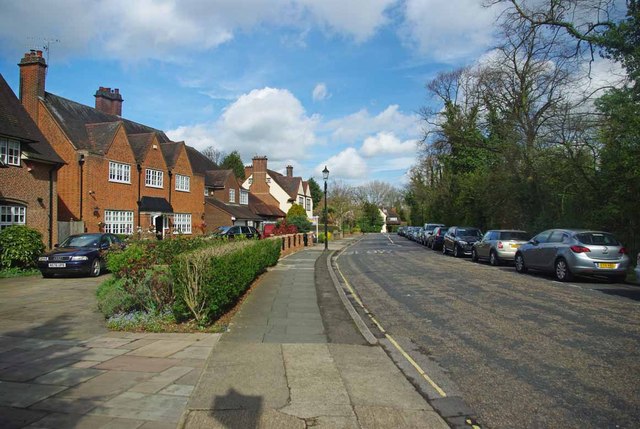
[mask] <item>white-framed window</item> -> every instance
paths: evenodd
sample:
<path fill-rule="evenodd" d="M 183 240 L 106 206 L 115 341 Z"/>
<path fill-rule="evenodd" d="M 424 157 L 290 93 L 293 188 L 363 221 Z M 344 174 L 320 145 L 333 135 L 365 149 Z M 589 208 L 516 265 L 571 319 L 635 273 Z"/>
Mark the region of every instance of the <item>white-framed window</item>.
<path fill-rule="evenodd" d="M 12 225 L 25 225 L 26 221 L 26 207 L 22 206 L 12 205 L 0 205 L 0 230 Z"/>
<path fill-rule="evenodd" d="M 151 169 L 146 169 L 145 176 L 145 185 L 149 187 L 163 188 L 163 171 Z"/>
<path fill-rule="evenodd" d="M 205 187 L 204 190 L 204 196 L 209 196 L 209 192 L 208 188 Z"/>
<path fill-rule="evenodd" d="M 192 234 L 192 221 L 191 223 L 192 216 L 191 214 L 177 213 L 174 216 L 173 227 L 174 225 L 174 231 L 179 232 L 185 234 Z"/>
<path fill-rule="evenodd" d="M 302 207 L 304 208 L 305 206 L 305 198 L 303 196 L 299 196 L 298 199 L 298 204 Z"/>
<path fill-rule="evenodd" d="M 311 198 L 307 198 L 306 201 L 306 211 L 310 211 L 312 210 L 311 206 L 312 204 L 312 200 Z"/>
<path fill-rule="evenodd" d="M 9 165 L 20 166 L 20 142 L 16 140 L 13 140 L 5 138 L 0 138 L 0 160 L 4 163 Z"/>
<path fill-rule="evenodd" d="M 241 189 L 240 192 L 240 201 L 239 201 L 241 205 L 248 205 L 249 195 L 248 191 L 244 189 Z"/>
<path fill-rule="evenodd" d="M 106 233 L 121 234 L 131 234 L 133 231 L 133 211 L 127 211 L 105 210 L 105 217 L 104 230 Z"/>
<path fill-rule="evenodd" d="M 235 189 L 229 189 L 229 202 L 231 203 L 235 203 L 236 199 L 235 194 Z"/>
<path fill-rule="evenodd" d="M 109 181 L 114 182 L 131 184 L 130 174 L 131 170 L 131 166 L 129 164 L 125 164 L 111 161 L 109 163 Z"/>
<path fill-rule="evenodd" d="M 175 190 L 180 191 L 189 192 L 190 190 L 190 177 L 184 175 L 176 174 L 175 185 Z"/>

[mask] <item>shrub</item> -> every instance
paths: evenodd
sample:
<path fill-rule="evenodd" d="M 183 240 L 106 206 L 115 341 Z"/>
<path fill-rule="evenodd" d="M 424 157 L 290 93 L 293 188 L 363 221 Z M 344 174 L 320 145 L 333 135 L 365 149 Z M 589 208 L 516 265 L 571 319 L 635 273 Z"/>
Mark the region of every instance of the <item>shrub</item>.
<path fill-rule="evenodd" d="M 305 233 L 310 231 L 313 226 L 306 216 L 307 215 L 301 216 L 295 215 L 297 216 L 291 216 L 287 218 L 287 223 L 295 226 L 298 232 Z"/>
<path fill-rule="evenodd" d="M 320 232 L 318 238 L 318 242 L 320 243 L 324 243 L 325 241 L 325 237 L 324 232 Z M 328 239 L 329 241 L 333 240 L 333 234 L 330 232 L 328 232 Z"/>
<path fill-rule="evenodd" d="M 166 326 L 175 323 L 175 319 L 171 311 L 155 312 L 134 311 L 132 312 L 115 314 L 108 319 L 107 324 L 107 328 L 115 330 L 122 330 L 126 331 L 131 330 L 142 330 L 150 332 L 164 332 Z"/>
<path fill-rule="evenodd" d="M 98 288 L 96 292 L 98 309 L 107 317 L 111 316 L 118 313 L 124 313 L 130 311 L 135 308 L 135 298 L 128 292 L 124 286 L 126 280 L 113 277 L 103 282 Z"/>
<path fill-rule="evenodd" d="M 132 266 L 138 264 L 145 256 L 146 247 L 142 244 L 138 243 L 132 243 L 123 250 L 112 250 L 107 254 L 106 263 L 108 270 L 115 276 L 119 278 L 123 277 L 126 270 Z"/>
<path fill-rule="evenodd" d="M 0 231 L 0 268 L 7 268 L 14 267 L 23 268 L 36 267 L 37 257 L 43 252 L 45 248 L 42 242 L 42 235 L 36 229 L 21 225 L 12 225 Z"/>
<path fill-rule="evenodd" d="M 286 217 L 288 221 L 291 217 L 304 216 L 306 219 L 307 215 L 306 211 L 303 206 L 298 204 L 294 203 L 288 211 Z"/>
<path fill-rule="evenodd" d="M 298 230 L 296 226 L 292 224 L 288 224 L 286 220 L 285 221 L 279 222 L 277 223 L 275 228 L 273 230 L 273 235 L 279 235 L 294 234 L 298 232 Z"/>
<path fill-rule="evenodd" d="M 215 320 L 243 294 L 254 279 L 268 267 L 276 264 L 280 254 L 280 240 L 266 240 L 257 241 L 244 241 L 228 243 L 222 246 L 201 249 L 181 255 L 172 266 L 172 272 L 174 276 L 175 297 L 174 312 L 177 319 L 182 320 L 192 316 L 201 324 Z"/>

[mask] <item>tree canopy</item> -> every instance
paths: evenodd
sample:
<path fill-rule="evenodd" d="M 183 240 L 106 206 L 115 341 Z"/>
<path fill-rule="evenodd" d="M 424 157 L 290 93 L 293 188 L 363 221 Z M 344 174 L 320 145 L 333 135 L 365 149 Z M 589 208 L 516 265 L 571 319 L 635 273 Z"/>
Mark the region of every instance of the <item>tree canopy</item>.
<path fill-rule="evenodd" d="M 225 169 L 229 169 L 233 170 L 234 174 L 238 179 L 243 180 L 245 179 L 245 174 L 244 165 L 242 161 L 241 157 L 238 151 L 233 151 L 224 157 L 220 165 L 221 168 Z"/>

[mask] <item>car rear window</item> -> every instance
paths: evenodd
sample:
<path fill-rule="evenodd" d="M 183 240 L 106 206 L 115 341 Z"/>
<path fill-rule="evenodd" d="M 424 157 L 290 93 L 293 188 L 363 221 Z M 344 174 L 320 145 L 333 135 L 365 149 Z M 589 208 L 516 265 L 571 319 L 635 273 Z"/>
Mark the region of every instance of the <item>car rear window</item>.
<path fill-rule="evenodd" d="M 500 239 L 503 240 L 529 241 L 530 236 L 528 233 L 524 232 L 514 231 L 506 231 L 500 233 Z"/>
<path fill-rule="evenodd" d="M 481 236 L 481 232 L 479 230 L 475 229 L 460 229 L 457 231 L 458 235 L 459 236 Z"/>
<path fill-rule="evenodd" d="M 575 235 L 576 239 L 583 244 L 588 245 L 606 245 L 615 246 L 620 245 L 619 241 L 612 235 L 607 233 L 586 232 L 588 233 L 580 233 Z"/>

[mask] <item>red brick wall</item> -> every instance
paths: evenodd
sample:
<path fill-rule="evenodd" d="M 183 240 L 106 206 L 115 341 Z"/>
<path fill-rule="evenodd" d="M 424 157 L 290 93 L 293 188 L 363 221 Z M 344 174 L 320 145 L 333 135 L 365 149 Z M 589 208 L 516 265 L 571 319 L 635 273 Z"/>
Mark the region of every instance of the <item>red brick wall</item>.
<path fill-rule="evenodd" d="M 171 186 L 171 202 L 175 213 L 191 213 L 192 217 L 192 235 L 202 234 L 201 224 L 207 220 L 203 219 L 204 211 L 204 176 L 198 176 L 194 177 L 185 147 L 181 145 L 176 162 L 172 170 L 173 176 Z M 176 191 L 175 182 L 177 174 L 188 176 L 190 177 L 190 192 Z"/>
<path fill-rule="evenodd" d="M 135 158 L 128 141 L 124 128 L 121 126 L 116 133 L 113 141 L 104 156 L 98 155 L 89 155 L 85 156 L 83 195 L 83 218 L 87 232 L 100 232 L 99 222 L 104 222 L 105 210 L 125 210 L 134 212 L 134 229 L 137 224 L 137 207 L 138 177 Z M 113 161 L 130 165 L 131 169 L 131 183 L 129 184 L 109 181 L 109 161 Z"/>
<path fill-rule="evenodd" d="M 26 53 L 22 59 L 20 64 L 20 81 L 19 96 L 22 103 L 29 115 L 37 122 L 38 113 L 40 105 L 39 97 L 44 97 L 46 70 L 46 64 L 41 51 L 31 53 Z"/>
<path fill-rule="evenodd" d="M 233 221 L 231 219 L 231 215 L 215 206 L 211 204 L 205 204 L 205 221 L 207 225 L 207 231 L 211 232 L 215 231 L 218 227 L 222 226 L 226 226 L 233 225 Z"/>
<path fill-rule="evenodd" d="M 14 203 L 26 206 L 26 225 L 39 231 L 42 235 L 44 245 L 49 246 L 49 213 L 50 205 L 53 205 L 53 212 L 52 245 L 57 243 L 57 232 L 56 213 L 57 207 L 55 171 L 53 177 L 54 181 L 53 200 L 50 204 L 49 195 L 49 172 L 52 165 L 29 161 L 30 171 L 23 160 L 20 167 L 14 166 L 0 169 L 0 200 L 4 200 L 10 204 Z"/>

